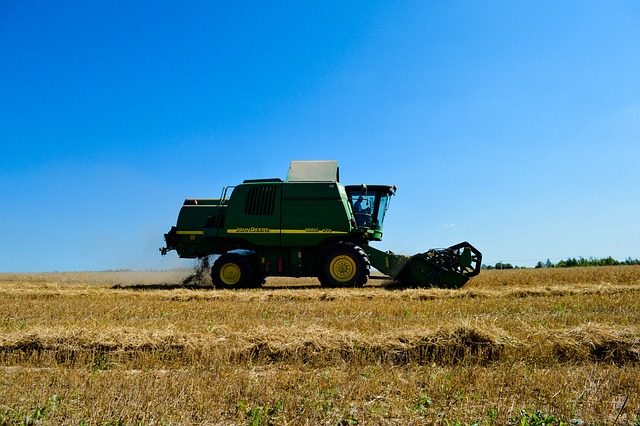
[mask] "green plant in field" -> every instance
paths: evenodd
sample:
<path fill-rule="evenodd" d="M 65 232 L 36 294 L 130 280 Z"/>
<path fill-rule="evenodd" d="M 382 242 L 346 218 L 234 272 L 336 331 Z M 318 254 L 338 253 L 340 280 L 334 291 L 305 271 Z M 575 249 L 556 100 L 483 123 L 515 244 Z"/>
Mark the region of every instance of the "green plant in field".
<path fill-rule="evenodd" d="M 378 404 L 374 404 L 370 406 L 369 412 L 372 414 L 383 417 L 384 416 L 388 415 L 389 411 L 388 409 L 382 406 L 376 405 Z"/>
<path fill-rule="evenodd" d="M 495 424 L 497 417 L 497 410 L 493 407 L 488 410 L 488 418 L 484 420 L 485 425 L 490 426 L 494 424 Z"/>
<path fill-rule="evenodd" d="M 565 426 L 568 424 L 553 416 L 546 413 L 542 410 L 537 410 L 531 413 L 526 410 L 521 410 L 518 416 L 515 416 L 512 420 L 515 425 L 524 426 L 531 426 L 550 425 Z"/>
<path fill-rule="evenodd" d="M 552 311 L 556 313 L 561 313 L 559 314 L 567 313 L 568 309 L 568 307 L 563 305 L 557 305 L 552 307 Z"/>
<path fill-rule="evenodd" d="M 479 426 L 479 425 L 478 421 L 475 421 L 466 425 L 458 420 L 456 420 L 453 422 L 446 420 L 445 423 L 448 426 Z"/>
<path fill-rule="evenodd" d="M 26 426 L 35 425 L 41 423 L 47 414 L 56 410 L 58 402 L 58 395 L 53 395 L 46 403 L 41 405 L 36 403 L 34 408 L 31 410 L 25 410 L 21 408 L 7 408 L 0 412 L 0 425 L 22 425 Z M 20 402 L 25 402 L 22 398 Z"/>
<path fill-rule="evenodd" d="M 430 396 L 426 394 L 423 394 L 414 402 L 412 407 L 415 412 L 419 414 L 424 414 L 429 406 L 431 406 L 433 402 Z"/>
<path fill-rule="evenodd" d="M 497 412 L 496 408 L 491 408 L 488 413 L 488 418 L 483 419 L 486 426 L 490 426 L 496 424 Z M 456 420 L 453 422 L 446 420 L 445 423 L 448 426 L 480 426 L 481 423 L 477 420 L 467 424 L 463 423 L 458 420 Z"/>
<path fill-rule="evenodd" d="M 96 358 L 94 358 L 91 367 L 92 372 L 107 370 L 111 368 L 116 365 L 117 365 L 117 363 L 112 361 L 109 361 L 106 354 L 102 354 L 102 355 Z"/>
<path fill-rule="evenodd" d="M 243 413 L 248 421 L 248 424 L 252 426 L 267 426 L 276 424 L 277 418 L 277 414 L 282 407 L 282 401 L 278 401 L 275 406 L 270 406 L 269 404 L 252 406 L 242 401 L 239 401 L 236 406 L 236 411 Z"/>
<path fill-rule="evenodd" d="M 488 417 L 484 419 L 484 423 L 486 426 L 490 426 L 495 424 L 497 417 L 497 411 L 494 407 L 488 410 Z M 481 423 L 477 420 L 467 424 L 463 423 L 458 420 L 451 422 L 445 419 L 445 424 L 448 426 L 480 426 Z"/>
<path fill-rule="evenodd" d="M 318 411 L 321 411 L 324 418 L 324 422 L 328 424 L 350 425 L 359 424 L 360 420 L 355 416 L 357 413 L 357 409 L 353 406 L 342 406 L 334 405 L 331 400 L 327 400 L 317 407 Z M 379 408 L 374 405 L 371 408 L 370 413 L 382 416 L 387 415 L 387 410 L 383 408 Z"/>
<path fill-rule="evenodd" d="M 271 312 L 267 311 L 262 311 L 260 315 L 262 319 L 270 319 L 272 316 Z"/>

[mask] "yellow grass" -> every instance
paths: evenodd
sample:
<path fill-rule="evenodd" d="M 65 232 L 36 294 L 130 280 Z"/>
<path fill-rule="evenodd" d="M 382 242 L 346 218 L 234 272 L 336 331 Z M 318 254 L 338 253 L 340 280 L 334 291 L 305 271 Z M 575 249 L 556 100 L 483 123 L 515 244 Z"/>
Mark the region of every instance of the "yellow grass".
<path fill-rule="evenodd" d="M 0 274 L 0 423 L 26 423 L 37 418 L 49 424 L 451 424 L 516 424 L 539 410 L 557 421 L 591 424 L 637 424 L 640 413 L 640 266 L 559 269 L 484 271 L 460 290 L 422 289 L 399 289 L 379 279 L 360 289 L 324 289 L 313 279 L 269 279 L 265 289 L 224 291 L 180 285 L 188 271 L 21 274 Z"/>

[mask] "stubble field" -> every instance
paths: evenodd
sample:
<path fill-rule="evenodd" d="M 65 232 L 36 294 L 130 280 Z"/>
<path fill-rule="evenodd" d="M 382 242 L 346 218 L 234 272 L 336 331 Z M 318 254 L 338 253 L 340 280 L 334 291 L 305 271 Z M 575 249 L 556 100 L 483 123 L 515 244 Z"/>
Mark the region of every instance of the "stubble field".
<path fill-rule="evenodd" d="M 399 289 L 380 279 L 358 289 L 323 289 L 315 279 L 269 279 L 265 289 L 223 291 L 180 284 L 189 271 L 19 274 L 0 274 L 0 424 L 219 424 L 339 424 L 522 424 L 640 424 L 640 266 L 484 271 L 460 290 Z"/>

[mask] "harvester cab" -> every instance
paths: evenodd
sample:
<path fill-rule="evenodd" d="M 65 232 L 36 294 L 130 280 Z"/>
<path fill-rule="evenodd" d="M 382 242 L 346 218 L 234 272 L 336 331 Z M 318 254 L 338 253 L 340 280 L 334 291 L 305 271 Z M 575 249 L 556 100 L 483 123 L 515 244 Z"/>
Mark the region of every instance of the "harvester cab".
<path fill-rule="evenodd" d="M 479 273 L 482 254 L 466 242 L 442 249 L 433 249 L 411 256 L 380 251 L 368 243 L 382 240 L 384 218 L 397 187 L 385 185 L 344 185 L 340 183 L 337 161 L 325 161 L 292 161 L 286 179 L 251 179 L 232 187 L 225 187 L 220 198 L 189 198 L 183 202 L 176 224 L 165 236 L 166 246 L 160 249 L 162 255 L 173 249 L 183 258 L 205 258 L 216 255 L 211 274 L 215 287 L 230 289 L 263 285 L 267 276 L 317 277 L 323 286 L 332 287 L 362 286 L 368 281 L 371 266 L 395 280 L 407 285 L 416 286 L 457 288 Z"/>
<path fill-rule="evenodd" d="M 361 185 L 349 185 L 345 187 L 350 204 L 352 208 L 355 225 L 363 234 L 367 240 L 378 241 L 382 240 L 382 230 L 385 215 L 390 203 L 391 196 L 395 194 L 396 186 L 372 185 L 368 186 L 363 184 Z"/>

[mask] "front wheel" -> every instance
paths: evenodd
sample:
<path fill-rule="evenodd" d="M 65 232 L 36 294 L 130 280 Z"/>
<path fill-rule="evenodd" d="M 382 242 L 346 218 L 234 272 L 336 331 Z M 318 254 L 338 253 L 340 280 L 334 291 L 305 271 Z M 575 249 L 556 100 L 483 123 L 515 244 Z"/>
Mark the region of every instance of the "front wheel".
<path fill-rule="evenodd" d="M 370 273 L 370 262 L 365 252 L 357 245 L 350 242 L 342 241 L 331 245 L 324 250 L 320 256 L 318 267 L 318 277 L 322 285 L 326 287 L 359 287 L 364 285 L 368 280 Z"/>
<path fill-rule="evenodd" d="M 217 258 L 212 268 L 211 274 L 212 282 L 216 288 L 227 289 L 236 289 L 250 286 L 253 282 L 253 267 L 248 257 L 238 253 L 226 253 Z"/>

